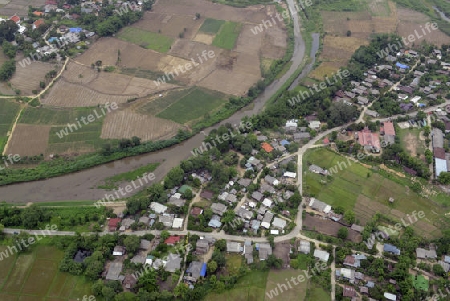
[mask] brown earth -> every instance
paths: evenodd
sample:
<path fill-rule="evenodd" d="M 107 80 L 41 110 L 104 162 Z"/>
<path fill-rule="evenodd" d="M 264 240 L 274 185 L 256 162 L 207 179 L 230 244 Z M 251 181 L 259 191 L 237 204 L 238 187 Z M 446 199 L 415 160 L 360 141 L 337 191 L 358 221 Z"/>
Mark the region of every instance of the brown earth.
<path fill-rule="evenodd" d="M 8 146 L 6 153 L 11 154 L 18 154 L 22 157 L 27 156 L 33 156 L 39 154 L 43 154 L 45 155 L 49 139 L 49 135 L 51 127 L 52 126 L 36 125 L 17 124 Z"/>
<path fill-rule="evenodd" d="M 327 235 L 336 237 L 339 229 L 344 226 L 336 222 L 332 221 L 328 219 L 324 219 L 316 217 L 313 217 L 310 215 L 308 213 L 303 221 L 303 225 L 305 229 L 315 231 Z M 348 235 L 347 239 L 354 242 L 358 242 L 362 241 L 362 236 L 357 232 L 349 228 L 348 229 Z"/>

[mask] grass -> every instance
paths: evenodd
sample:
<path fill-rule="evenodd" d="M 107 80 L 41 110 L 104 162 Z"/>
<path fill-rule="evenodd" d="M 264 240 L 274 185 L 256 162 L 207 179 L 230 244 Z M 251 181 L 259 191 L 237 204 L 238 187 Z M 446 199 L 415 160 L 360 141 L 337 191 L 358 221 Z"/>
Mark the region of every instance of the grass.
<path fill-rule="evenodd" d="M 92 295 L 91 287 L 92 283 L 83 277 L 70 275 L 59 271 L 58 267 L 64 253 L 52 246 L 42 245 L 39 241 L 30 253 L 17 255 L 12 256 L 0 261 L 0 300 L 52 300 L 65 301 L 82 299 L 84 295 Z M 6 247 L 1 246 L 0 251 L 3 251 Z"/>
<path fill-rule="evenodd" d="M 207 18 L 203 23 L 199 30 L 200 31 L 204 33 L 211 34 L 217 34 L 219 31 L 221 27 L 225 22 L 226 21 Z"/>
<path fill-rule="evenodd" d="M 137 169 L 129 172 L 118 174 L 112 177 L 106 178 L 104 184 L 98 186 L 98 188 L 103 189 L 113 189 L 117 188 L 118 184 L 122 182 L 128 182 L 133 181 L 143 176 L 144 172 L 145 173 L 153 172 L 159 165 L 159 163 L 150 163 L 150 164 L 140 167 Z"/>
<path fill-rule="evenodd" d="M 0 152 L 3 152 L 4 147 L 7 141 L 7 134 L 11 129 L 14 122 L 20 110 L 20 105 L 16 103 L 11 102 L 3 98 L 0 102 Z"/>
<path fill-rule="evenodd" d="M 240 32 L 242 25 L 239 23 L 228 21 L 227 22 L 223 24 L 219 32 L 215 37 L 212 43 L 215 47 L 216 46 L 220 48 L 232 50 L 234 47 Z"/>
<path fill-rule="evenodd" d="M 426 150 L 425 143 L 424 141 L 420 140 L 419 136 L 422 129 L 417 128 L 409 129 L 402 129 L 396 128 L 396 132 L 400 139 L 400 143 L 401 147 L 411 155 L 411 151 L 407 148 L 406 136 L 407 137 L 410 133 L 416 142 L 411 144 L 413 144 L 413 148 L 415 149 L 417 154 L 424 154 L 425 150 Z"/>
<path fill-rule="evenodd" d="M 190 121 L 198 119 L 214 111 L 224 103 L 225 95 L 219 92 L 207 90 L 207 89 L 195 87 L 189 90 L 170 106 L 158 114 L 157 117 L 168 119 L 181 124 L 184 124 Z"/>
<path fill-rule="evenodd" d="M 166 53 L 169 51 L 172 44 L 174 40 L 171 38 L 158 33 L 155 33 L 132 27 L 126 27 L 116 36 L 120 39 L 140 46 L 147 49 L 151 49 L 162 53 Z"/>
<path fill-rule="evenodd" d="M 143 114 L 152 115 L 156 115 L 163 111 L 189 93 L 190 89 L 182 89 L 178 90 L 174 90 L 170 91 L 163 97 L 156 98 L 152 101 L 146 102 L 143 106 L 139 107 L 138 112 Z"/>
<path fill-rule="evenodd" d="M 226 268 L 228 272 L 232 275 L 234 275 L 238 274 L 240 268 L 242 263 L 242 258 L 244 258 L 240 255 L 233 254 L 229 254 L 227 255 L 226 256 Z"/>
<path fill-rule="evenodd" d="M 285 284 L 287 287 L 287 283 L 286 279 L 290 279 L 293 277 L 298 279 L 298 275 L 305 275 L 303 271 L 290 269 L 277 271 L 271 270 L 268 275 L 266 287 L 266 295 L 264 300 L 268 301 L 273 299 L 269 297 L 271 290 L 272 292 L 276 291 L 278 293 L 271 296 L 277 296 L 276 299 L 281 298 L 285 300 L 304 300 L 306 295 L 307 287 L 307 281 L 300 282 L 296 285 L 292 285 L 292 289 L 288 289 L 283 291 L 281 295 L 277 295 L 281 293 L 279 285 Z M 307 299 L 310 300 L 322 300 L 320 299 Z"/>
<path fill-rule="evenodd" d="M 306 300 L 314 300 L 327 301 L 331 301 L 331 298 L 330 293 L 326 292 L 324 289 L 319 286 L 313 284 L 308 287 L 307 298 Z"/>
<path fill-rule="evenodd" d="M 399 220 L 397 210 L 407 215 L 414 211 L 424 211 L 426 217 L 419 223 L 411 225 L 419 234 L 437 237 L 440 233 L 439 229 L 443 229 L 448 226 L 449 220 L 444 214 L 448 211 L 445 207 L 427 197 L 422 196 L 409 189 L 411 181 L 408 177 L 402 178 L 382 170 L 375 171 L 355 162 L 349 165 L 346 158 L 327 149 L 321 148 L 308 151 L 304 157 L 304 167 L 305 173 L 303 181 L 305 194 L 313 196 L 320 200 L 333 206 L 342 206 L 345 210 L 350 209 L 356 211 L 356 217 L 365 220 L 364 211 L 358 213 L 358 209 L 368 210 L 372 213 L 381 210 L 395 221 Z M 331 176 L 331 179 L 307 171 L 308 166 L 307 162 L 316 164 L 325 169 L 335 166 L 340 162 L 345 162 L 347 167 L 342 163 L 343 168 Z M 358 208 L 357 203 L 358 199 L 373 201 L 373 208 Z M 388 197 L 393 197 L 396 202 L 388 205 Z M 369 172 L 370 176 L 366 177 Z"/>

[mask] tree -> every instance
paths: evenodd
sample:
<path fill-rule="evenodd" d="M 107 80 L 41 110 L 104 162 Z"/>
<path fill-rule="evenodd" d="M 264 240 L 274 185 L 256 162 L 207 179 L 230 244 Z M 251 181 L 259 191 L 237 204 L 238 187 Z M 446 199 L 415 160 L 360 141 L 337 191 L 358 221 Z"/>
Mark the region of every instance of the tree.
<path fill-rule="evenodd" d="M 179 167 L 176 167 L 171 170 L 168 173 L 164 180 L 164 186 L 169 189 L 181 184 L 183 180 L 184 176 L 184 170 Z"/>
<path fill-rule="evenodd" d="M 338 231 L 337 236 L 342 239 L 346 239 L 348 235 L 348 228 L 346 227 L 341 227 Z"/>
<path fill-rule="evenodd" d="M 201 16 L 200 13 L 197 12 L 196 14 L 196 18 L 197 20 L 200 19 Z"/>
<path fill-rule="evenodd" d="M 102 289 L 102 294 L 106 301 L 110 301 L 114 300 L 114 298 L 116 294 L 113 288 L 104 286 Z"/>
<path fill-rule="evenodd" d="M 349 29 L 346 34 L 347 37 L 350 37 L 351 36 L 351 32 Z"/>
<path fill-rule="evenodd" d="M 16 55 L 17 48 L 10 43 L 6 40 L 4 40 L 2 44 L 3 51 L 6 56 L 7 56 L 11 59 L 13 59 Z"/>
<path fill-rule="evenodd" d="M 139 249 L 140 243 L 140 238 L 137 236 L 134 235 L 130 235 L 126 237 L 123 242 L 127 252 L 135 254 L 134 253 Z"/>
<path fill-rule="evenodd" d="M 344 218 L 345 221 L 349 224 L 353 224 L 355 221 L 355 213 L 351 210 L 347 210 L 344 214 L 343 218 Z"/>
<path fill-rule="evenodd" d="M 445 271 L 440 264 L 434 264 L 433 267 L 433 273 L 438 276 L 443 276 L 445 275 Z"/>
<path fill-rule="evenodd" d="M 149 292 L 152 292 L 160 290 L 159 289 L 157 282 L 157 275 L 155 270 L 153 269 L 148 269 L 144 274 L 139 277 L 138 282 L 138 286 L 144 289 Z"/>
<path fill-rule="evenodd" d="M 193 198 L 193 194 L 191 189 L 186 189 L 186 190 L 183 194 L 183 198 L 185 198 L 187 200 L 191 200 Z"/>
<path fill-rule="evenodd" d="M 0 81 L 6 81 L 10 79 L 16 70 L 16 65 L 14 59 L 4 62 L 0 69 Z"/>
<path fill-rule="evenodd" d="M 6 20 L 6 21 L 0 23 L 0 41 L 2 44 L 4 40 L 6 40 L 10 42 L 14 40 L 15 38 L 15 34 L 19 28 L 19 27 L 14 21 L 10 20 Z"/>
<path fill-rule="evenodd" d="M 214 260 L 210 260 L 212 261 L 208 262 L 207 266 L 207 270 L 208 274 L 212 274 L 216 271 L 218 266 L 216 262 Z"/>
<path fill-rule="evenodd" d="M 222 239 L 221 239 L 217 241 L 216 241 L 214 245 L 217 250 L 221 251 L 225 251 L 226 249 L 226 240 Z"/>
<path fill-rule="evenodd" d="M 439 176 L 438 175 L 438 180 L 440 184 L 446 185 L 450 184 L 450 172 L 441 172 Z"/>
<path fill-rule="evenodd" d="M 85 271 L 85 275 L 89 278 L 93 280 L 98 279 L 104 267 L 104 261 L 103 254 L 99 251 L 95 251 L 92 255 L 86 258 L 83 263 L 86 267 Z"/>
<path fill-rule="evenodd" d="M 170 234 L 167 230 L 163 230 L 160 235 L 162 241 L 165 241 L 170 235 Z"/>
<path fill-rule="evenodd" d="M 133 146 L 139 146 L 141 143 L 141 138 L 135 136 L 134 135 L 131 139 Z"/>
<path fill-rule="evenodd" d="M 278 269 L 282 267 L 282 260 L 275 257 L 276 256 L 272 254 L 270 255 L 269 255 L 266 261 L 269 268 L 276 268 Z"/>

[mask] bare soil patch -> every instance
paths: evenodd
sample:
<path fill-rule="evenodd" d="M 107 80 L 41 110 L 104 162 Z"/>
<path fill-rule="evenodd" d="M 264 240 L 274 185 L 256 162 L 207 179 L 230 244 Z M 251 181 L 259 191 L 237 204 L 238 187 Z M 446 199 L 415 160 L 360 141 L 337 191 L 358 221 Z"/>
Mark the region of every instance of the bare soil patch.
<path fill-rule="evenodd" d="M 41 90 L 40 86 L 40 82 L 45 80 L 45 74 L 52 70 L 56 70 L 59 71 L 59 67 L 54 64 L 52 64 L 36 61 L 25 67 L 21 67 L 17 62 L 16 65 L 16 71 L 10 81 L 13 87 L 13 88 L 21 90 L 21 95 L 31 95 L 33 90 Z"/>
<path fill-rule="evenodd" d="M 289 265 L 290 261 L 290 250 L 291 246 L 289 241 L 284 241 L 282 242 L 276 243 L 274 248 L 273 253 L 275 257 L 283 260 L 283 267 L 287 267 Z"/>
<path fill-rule="evenodd" d="M 193 41 L 199 42 L 207 45 L 211 45 L 214 38 L 214 35 L 210 35 L 203 33 L 198 32 L 193 39 Z"/>
<path fill-rule="evenodd" d="M 303 225 L 306 229 L 314 231 L 328 235 L 336 237 L 339 230 L 343 226 L 335 222 L 328 219 L 324 219 L 317 217 L 312 217 L 308 213 L 303 221 Z M 362 241 L 362 236 L 357 232 L 349 228 L 348 229 L 348 235 L 347 239 L 348 239 L 354 242 L 358 242 Z"/>
<path fill-rule="evenodd" d="M 406 145 L 406 148 L 409 152 L 412 157 L 416 157 L 417 153 L 416 151 L 416 147 L 418 144 L 417 137 L 411 133 L 409 133 L 405 136 L 404 141 Z"/>
<path fill-rule="evenodd" d="M 51 126 L 37 125 L 17 124 L 8 146 L 8 148 L 6 153 L 11 154 L 18 154 L 22 157 L 27 156 L 33 156 L 39 154 L 44 154 L 47 148 Z"/>
<path fill-rule="evenodd" d="M 135 136 L 139 137 L 144 141 L 163 139 L 169 138 L 177 133 L 178 129 L 183 128 L 178 124 L 169 120 L 159 118 L 152 116 L 140 114 L 135 112 L 132 109 L 128 108 L 123 110 L 113 112 L 107 115 L 103 124 L 101 136 L 102 139 L 114 139 L 129 138 Z"/>
<path fill-rule="evenodd" d="M 73 83 L 88 83 L 90 82 L 99 76 L 99 72 L 92 68 L 85 65 L 80 64 L 73 61 L 72 61 L 67 64 L 66 69 L 63 73 L 62 76 L 66 81 Z"/>

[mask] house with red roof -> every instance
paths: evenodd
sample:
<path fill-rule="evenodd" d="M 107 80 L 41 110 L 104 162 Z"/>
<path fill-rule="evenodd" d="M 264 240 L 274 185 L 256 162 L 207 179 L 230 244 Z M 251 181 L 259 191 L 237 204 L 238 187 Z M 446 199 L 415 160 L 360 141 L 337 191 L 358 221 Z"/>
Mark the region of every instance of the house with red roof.
<path fill-rule="evenodd" d="M 33 23 L 32 28 L 33 30 L 38 28 L 42 25 L 46 23 L 45 22 L 44 19 L 39 19 L 37 20 Z"/>
<path fill-rule="evenodd" d="M 329 138 L 327 136 L 324 140 L 323 138 L 323 144 L 328 145 L 330 142 Z"/>
<path fill-rule="evenodd" d="M 380 150 L 380 142 L 379 137 L 377 133 L 373 133 L 366 127 L 361 131 L 357 132 L 357 137 L 358 143 L 366 149 L 366 150 L 371 151 L 379 152 Z"/>
<path fill-rule="evenodd" d="M 387 122 L 384 122 L 383 126 L 380 127 L 380 134 L 383 135 L 384 135 L 384 141 L 390 144 L 394 144 L 395 142 L 395 138 L 396 134 L 393 122 L 389 122 L 391 121 Z"/>
<path fill-rule="evenodd" d="M 44 15 L 44 13 L 43 12 L 35 11 L 34 10 L 33 15 L 40 17 Z"/>
<path fill-rule="evenodd" d="M 165 240 L 164 243 L 168 245 L 172 246 L 179 242 L 181 238 L 180 236 L 171 236 Z"/>
<path fill-rule="evenodd" d="M 266 142 L 265 142 L 261 144 L 261 147 L 268 153 L 272 152 L 274 149 L 271 145 Z"/>
<path fill-rule="evenodd" d="M 113 232 L 117 230 L 118 225 L 121 221 L 121 218 L 110 218 L 108 222 L 108 228 L 110 232 Z"/>
<path fill-rule="evenodd" d="M 19 16 L 15 15 L 11 17 L 10 16 L 10 20 L 14 21 L 16 24 L 20 23 L 21 20 Z"/>

